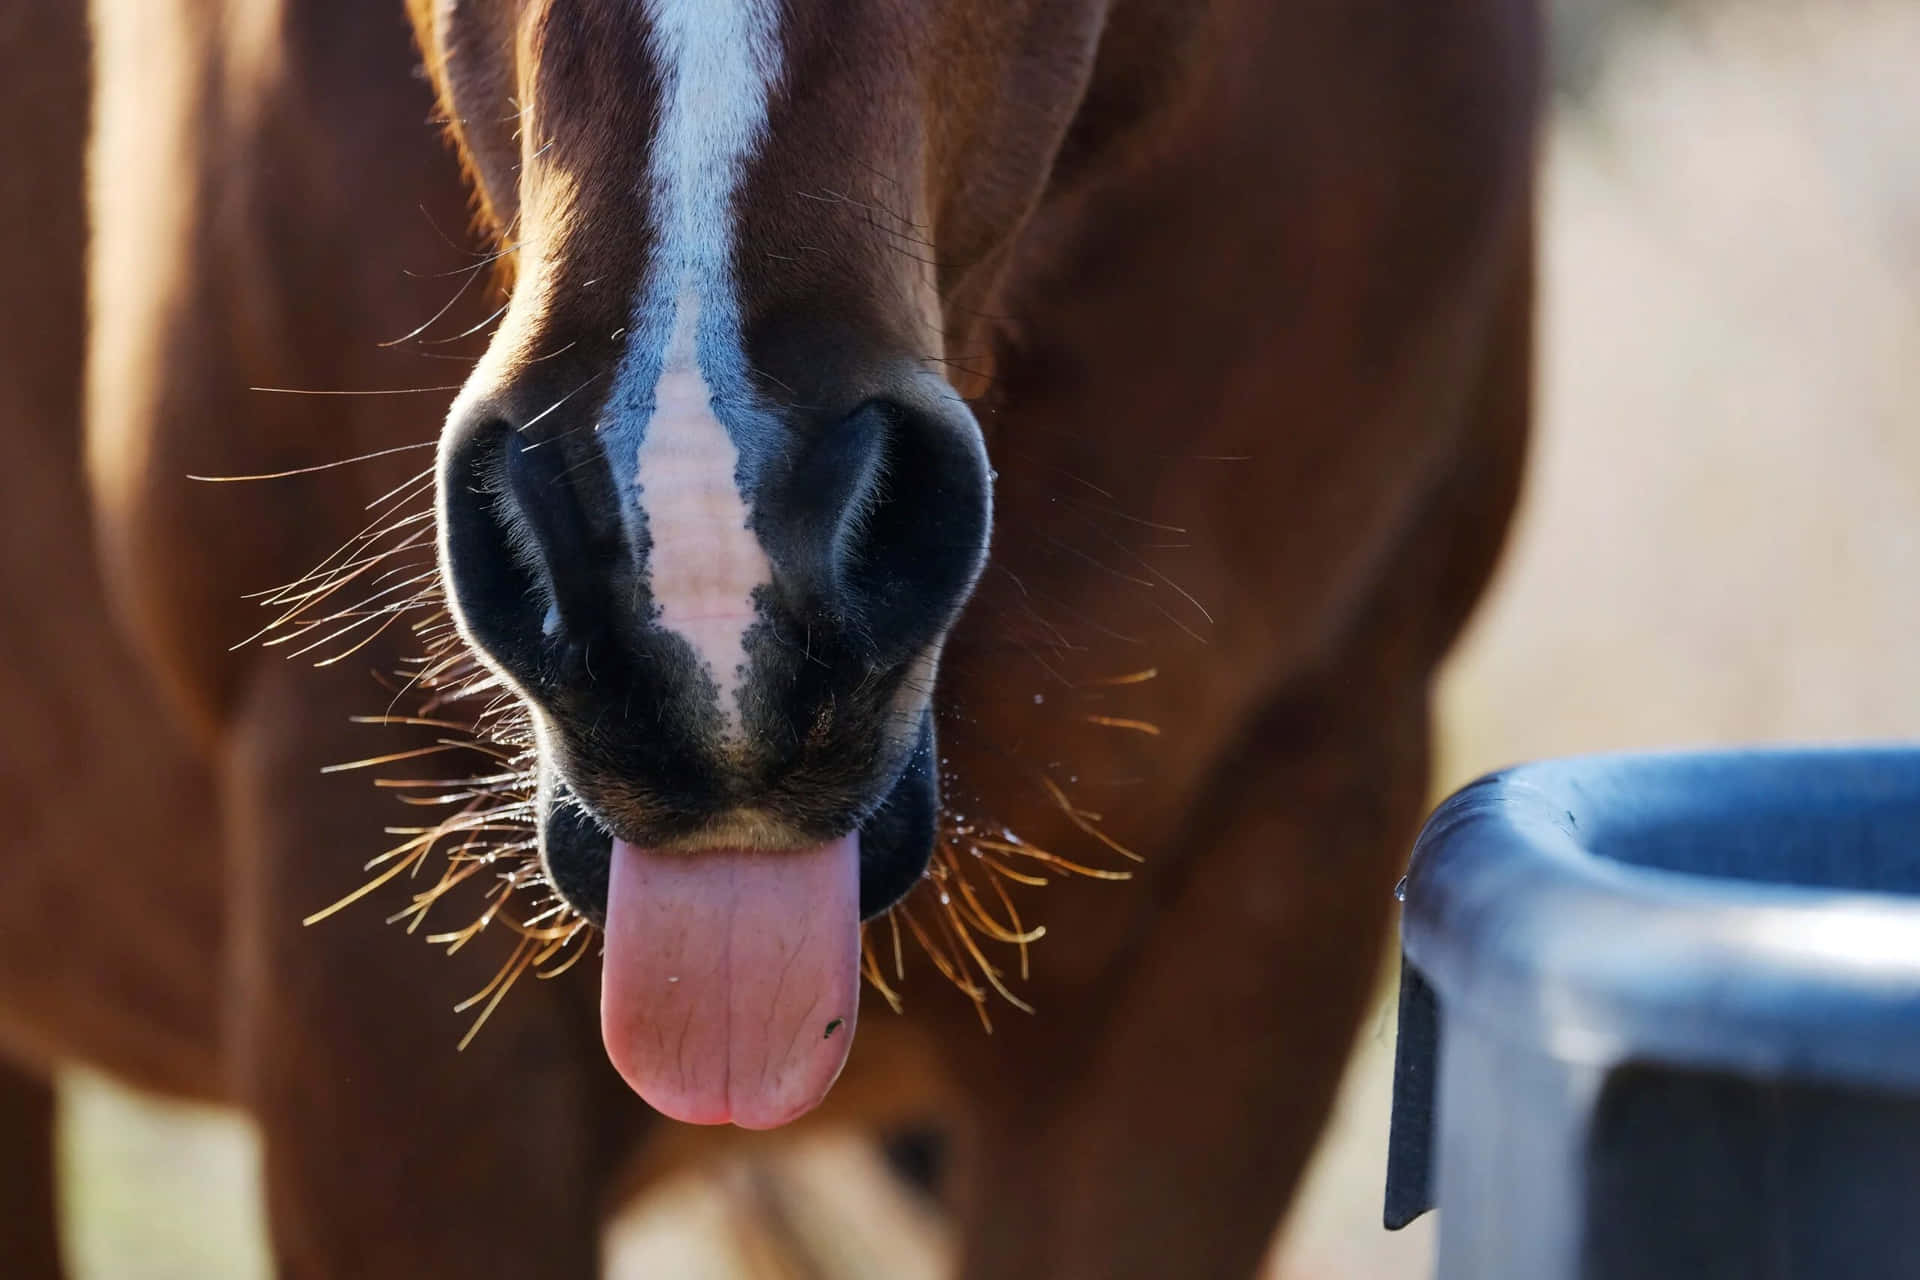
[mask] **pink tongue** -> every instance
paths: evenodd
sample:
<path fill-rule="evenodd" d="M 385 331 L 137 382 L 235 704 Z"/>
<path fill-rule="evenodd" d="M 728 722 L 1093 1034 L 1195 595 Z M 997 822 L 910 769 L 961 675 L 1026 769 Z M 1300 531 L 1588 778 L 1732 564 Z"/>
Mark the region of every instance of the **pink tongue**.
<path fill-rule="evenodd" d="M 820 847 L 780 852 L 665 853 L 614 841 L 607 905 L 601 1027 L 608 1057 L 632 1088 L 655 1109 L 684 1122 L 766 1129 L 787 1123 L 818 1105 L 839 1074 L 853 1038 L 859 982 L 858 833 Z"/>

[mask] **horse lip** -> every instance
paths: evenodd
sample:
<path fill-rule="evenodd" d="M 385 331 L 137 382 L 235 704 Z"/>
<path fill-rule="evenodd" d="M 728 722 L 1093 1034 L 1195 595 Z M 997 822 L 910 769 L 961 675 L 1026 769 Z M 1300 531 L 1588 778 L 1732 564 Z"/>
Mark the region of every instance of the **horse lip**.
<path fill-rule="evenodd" d="M 694 856 L 703 852 L 719 850 L 748 851 L 775 851 L 824 843 L 817 833 L 803 832 L 757 809 L 734 809 L 706 820 L 691 830 L 650 838 L 646 846 L 664 852 Z M 602 822 L 602 826 L 615 836 L 633 844 L 640 843 L 622 832 L 617 825 Z M 824 837 L 830 840 L 848 834 L 845 829 Z"/>
<path fill-rule="evenodd" d="M 802 830 L 748 807 L 732 809 L 719 820 L 667 835 L 647 833 L 648 846 L 690 856 L 721 849 L 777 851 L 812 846 L 859 830 L 868 855 L 862 861 L 863 903 L 878 910 L 898 899 L 917 877 L 931 851 L 932 827 L 937 824 L 938 798 L 931 765 L 932 717 L 928 709 L 916 747 L 906 752 L 898 768 L 887 776 L 848 827 L 838 830 Z M 566 904 L 597 926 L 603 926 L 614 836 L 641 844 L 582 801 L 543 752 L 535 809 L 540 860 L 550 886 Z"/>

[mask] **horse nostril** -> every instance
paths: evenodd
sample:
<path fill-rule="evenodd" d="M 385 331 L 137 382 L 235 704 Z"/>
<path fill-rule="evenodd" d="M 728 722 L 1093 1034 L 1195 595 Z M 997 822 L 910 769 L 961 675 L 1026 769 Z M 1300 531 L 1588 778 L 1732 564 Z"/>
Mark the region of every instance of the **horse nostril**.
<path fill-rule="evenodd" d="M 778 530 L 784 548 L 780 560 L 789 590 L 805 612 L 824 611 L 856 623 L 880 655 L 906 655 L 929 643 L 947 624 L 969 589 L 984 552 L 990 508 L 989 486 L 982 458 L 959 427 L 932 414 L 881 401 L 870 401 L 814 440 L 789 473 Z"/>
<path fill-rule="evenodd" d="M 599 544 L 573 480 L 573 472 L 555 441 L 526 441 L 516 433 L 504 446 L 507 493 L 513 509 L 502 517 L 523 519 L 535 545 L 526 549 L 541 567 L 559 625 L 577 637 L 598 628 L 604 614 L 604 577 L 609 549 Z"/>
<path fill-rule="evenodd" d="M 613 559 L 580 498 L 575 479 L 556 439 L 528 442 L 508 423 L 493 417 L 466 429 L 442 459 L 441 486 L 447 574 L 451 596 L 470 634 L 483 649 L 521 679 L 536 683 L 556 621 L 572 638 L 581 638 L 598 626 L 605 597 L 606 566 Z"/>
<path fill-rule="evenodd" d="M 788 587 L 805 599 L 805 611 L 847 612 L 848 571 L 873 510 L 884 498 L 888 424 L 886 407 L 872 401 L 824 433 L 802 453 L 786 482 L 787 500 L 780 525 L 785 554 L 781 558 Z"/>

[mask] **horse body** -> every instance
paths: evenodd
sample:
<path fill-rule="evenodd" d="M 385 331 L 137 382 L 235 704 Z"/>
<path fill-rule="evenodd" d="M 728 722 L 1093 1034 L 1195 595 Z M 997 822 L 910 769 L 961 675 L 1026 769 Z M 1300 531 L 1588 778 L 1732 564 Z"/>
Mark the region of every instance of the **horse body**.
<path fill-rule="evenodd" d="M 1486 579 L 1513 503 L 1528 413 L 1535 31 L 1530 5 L 1487 0 L 1418 16 L 1332 4 L 933 5 L 415 4 L 419 45 L 511 277 L 500 327 L 472 366 L 401 338 L 476 272 L 448 240 L 470 208 L 392 0 L 95 0 L 91 56 L 70 6 L 37 2 L 4 52 L 42 102 L 92 103 L 91 163 L 82 185 L 79 135 L 8 127 L 15 239 L 45 245 L 5 286 L 47 317 L 0 356 L 21 465 L 4 479 L 10 507 L 48 554 L 6 568 L 11 595 L 43 606 L 8 623 L 6 699 L 27 838 L 8 854 L 0 946 L 34 948 L 0 967 L 17 1142 L 44 1142 L 44 1069 L 83 1056 L 144 1084 L 247 1105 L 263 1125 L 275 1250 L 287 1275 L 594 1274 L 599 1219 L 642 1170 L 721 1136 L 657 1121 L 621 1080 L 688 1118 L 783 1119 L 817 1101 L 855 1034 L 847 987 L 858 923 L 905 1015 L 869 1007 L 820 1123 L 939 1118 L 954 1132 L 966 1275 L 1239 1275 L 1253 1267 L 1312 1147 L 1376 969 L 1394 873 L 1424 798 L 1428 680 Z M 459 1059 L 445 1007 L 488 983 L 500 956 L 429 957 L 370 902 L 303 930 L 406 814 L 337 762 L 420 749 L 413 773 L 459 779 L 431 727 L 350 724 L 393 703 L 368 674 L 403 668 L 404 627 L 319 670 L 234 643 L 260 626 L 245 591 L 303 579 L 428 459 L 424 451 L 267 483 L 198 485 L 184 476 L 278 473 L 422 443 L 451 395 L 277 395 L 247 389 L 386 390 L 460 383 L 437 459 L 441 566 L 458 634 L 533 717 L 531 836 L 560 913 L 605 923 L 623 983 L 597 1039 L 592 967 L 515 990 Z M 805 1001 L 749 972 L 699 988 L 737 1014 L 695 1047 L 724 1065 L 684 1091 L 636 1039 L 675 1008 L 659 986 L 706 951 L 619 928 L 641 870 L 689 877 L 759 858 L 826 867 L 732 899 L 814 972 Z M 970 894 L 979 920 L 1046 924 L 1023 982 L 1015 949 L 942 912 Z M 448 306 L 441 332 L 484 326 L 498 300 L 483 279 Z M 981 994 L 994 1021 L 910 954 L 917 931 Z M 745 1054 L 788 1083 L 745 1093 L 723 1066 Z M 782 922 L 785 901 L 839 930 L 824 944 Z M 793 1009 L 825 1034 L 751 1037 Z M 1127 884 L 1060 874 L 1062 860 L 1133 875 Z M 1037 1013 L 997 1004 L 985 964 Z"/>

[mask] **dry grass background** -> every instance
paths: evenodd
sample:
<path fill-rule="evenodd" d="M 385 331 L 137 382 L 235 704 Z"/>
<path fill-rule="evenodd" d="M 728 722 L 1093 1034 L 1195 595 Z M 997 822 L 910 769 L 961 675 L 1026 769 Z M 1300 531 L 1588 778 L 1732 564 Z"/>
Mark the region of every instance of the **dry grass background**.
<path fill-rule="evenodd" d="M 1445 787 L 1510 760 L 1601 748 L 1734 740 L 1914 735 L 1920 724 L 1920 87 L 1920 6 L 1888 0 L 1722 0 L 1634 21 L 1611 40 L 1606 72 L 1554 126 L 1545 189 L 1542 431 L 1515 550 L 1442 689 Z M 69 1235 L 81 1280 L 216 1280 L 266 1275 L 251 1137 L 236 1117 L 153 1105 L 81 1073 L 64 1088 Z M 859 1142 L 825 1139 L 758 1169 L 729 1168 L 676 1183 L 630 1213 L 609 1237 L 620 1276 L 728 1277 L 784 1274 L 765 1247 L 769 1219 L 831 1249 L 844 1275 L 937 1276 L 948 1251 L 942 1224 L 889 1186 Z M 1428 1274 L 1431 1221 L 1390 1237 L 1377 1227 L 1392 1031 L 1385 1005 L 1364 1029 L 1346 1091 L 1300 1207 L 1269 1268 L 1272 1280 L 1408 1280 Z M 1566 0 L 1582 31 L 1605 0 Z"/>

